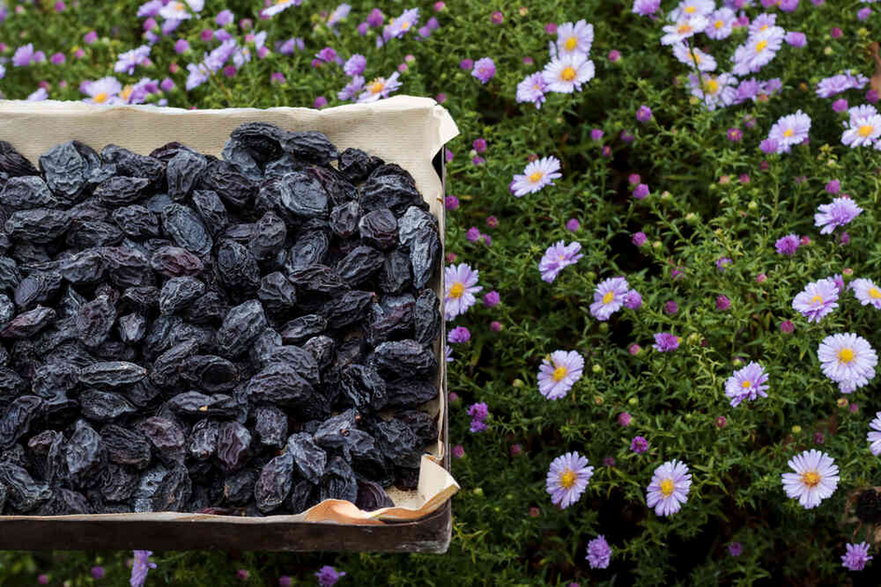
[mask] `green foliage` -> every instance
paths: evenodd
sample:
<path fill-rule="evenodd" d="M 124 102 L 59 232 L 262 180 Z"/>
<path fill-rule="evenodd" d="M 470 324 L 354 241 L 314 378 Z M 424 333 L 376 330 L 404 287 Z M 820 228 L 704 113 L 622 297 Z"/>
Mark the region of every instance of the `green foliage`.
<path fill-rule="evenodd" d="M 440 21 L 441 28 L 423 42 L 411 35 L 376 49 L 373 33 L 360 37 L 354 29 L 374 5 L 358 0 L 335 36 L 318 14 L 335 6 L 311 0 L 268 21 L 254 20 L 256 30 L 268 32 L 268 45 L 295 36 L 305 38 L 307 50 L 288 57 L 275 52 L 187 93 L 185 65 L 215 45 L 198 39 L 223 7 L 240 17 L 255 17 L 260 2 L 207 0 L 203 19 L 183 23 L 176 34 L 191 41 L 191 53 L 176 56 L 173 37 L 160 39 L 151 56 L 154 65 L 124 79 L 162 78 L 174 63 L 177 88 L 164 94 L 170 106 L 207 108 L 309 105 L 321 94 L 333 104 L 347 79 L 338 66 L 310 67 L 314 52 L 329 44 L 344 58 L 358 52 L 368 56 L 367 78 L 389 75 L 408 58 L 401 94 L 443 95 L 462 133 L 449 147 L 448 188 L 462 206 L 448 214 L 447 251 L 479 270 L 484 291 L 498 290 L 503 302 L 496 309 L 477 305 L 456 322 L 472 329 L 472 341 L 456 347 L 448 384 L 459 399 L 451 403 L 451 442 L 464 445 L 465 456 L 453 462 L 453 473 L 464 489 L 454 500 L 453 543 L 447 555 L 157 553 L 150 581 L 188 585 L 232 583 L 237 568 L 250 571 L 250 584 L 274 584 L 280 574 L 313 584 L 312 573 L 325 563 L 347 572 L 344 584 L 441 585 L 556 585 L 570 581 L 651 584 L 841 583 L 846 577 L 839 560 L 846 542 L 862 540 L 867 531 L 846 520 L 846 503 L 853 491 L 878 484 L 881 469 L 865 443 L 869 421 L 880 405 L 877 380 L 844 399 L 820 371 L 815 349 L 828 333 L 856 332 L 881 349 L 881 313 L 845 294 L 838 310 L 818 324 L 809 324 L 791 308 L 792 299 L 808 282 L 835 274 L 881 279 L 879 155 L 871 149 L 850 149 L 840 144 L 841 116 L 812 91 L 818 79 L 849 69 L 869 75 L 873 66 L 866 46 L 877 37 L 879 14 L 857 23 L 855 0 L 831 0 L 818 7 L 805 0 L 794 14 L 778 13 L 778 25 L 808 34 L 807 48 L 785 47 L 759 78 L 781 77 L 784 89 L 772 98 L 709 112 L 687 94 L 687 70 L 658 44 L 661 22 L 631 15 L 629 2 L 522 2 L 452 0 L 436 15 L 427 1 L 376 3 L 390 17 L 413 5 Z M 63 66 L 8 67 L 0 89 L 7 98 L 23 98 L 46 80 L 52 98 L 80 100 L 79 82 L 111 75 L 115 56 L 142 43 L 136 1 L 76 2 L 57 15 L 47 1 L 27 6 L 0 25 L 8 57 L 17 45 L 32 42 L 48 55 L 61 50 L 69 59 Z M 541 110 L 514 101 L 516 83 L 548 61 L 546 23 L 582 19 L 594 23 L 596 77 L 580 94 L 551 94 Z M 91 565 L 105 565 L 110 583 L 123 582 L 129 553 L 7 553 L 0 556 L 0 583 L 21 585 L 44 571 L 54 581 L 86 586 Z M 784 495 L 779 478 L 791 456 L 820 442 L 842 470 L 836 495 L 809 512 Z M 550 460 L 570 450 L 582 452 L 597 468 L 585 496 L 567 511 L 553 508 L 543 486 Z M 694 480 L 688 502 L 676 516 L 661 519 L 645 507 L 645 489 L 656 466 L 675 457 L 689 464 Z M 576 350 L 586 358 L 585 375 L 564 400 L 547 401 L 537 391 L 536 375 L 543 356 L 557 349 Z M 823 185 L 835 178 L 865 211 L 849 226 L 850 244 L 820 234 L 812 219 L 818 205 L 832 201 Z M 784 155 L 764 156 L 757 148 L 776 118 L 801 108 L 813 118 L 810 143 Z M 645 299 L 640 311 L 624 310 L 602 324 L 587 311 L 597 282 L 622 274 Z M 760 361 L 771 375 L 769 397 L 731 409 L 722 391 L 726 377 L 748 360 Z M 561 158 L 564 178 L 541 192 L 517 199 L 508 192 L 508 183 L 533 154 Z M 580 242 L 585 257 L 550 284 L 541 281 L 537 263 L 546 247 L 559 240 Z M 586 541 L 603 533 L 615 549 L 611 569 L 591 571 L 584 559 Z M 459 67 L 462 58 L 493 57 L 499 74 L 484 86 Z M 469 434 L 467 405 L 486 401 L 491 413 L 488 432 Z M 793 232 L 812 240 L 791 258 L 774 253 L 774 240 Z M 709 46 L 723 70 L 744 29 Z M 652 335 L 669 331 L 683 338 L 673 354 L 651 351 Z M 631 197 L 627 179 L 637 172 L 654 193 L 640 202 Z M 489 143 L 485 164 L 472 165 L 471 141 L 482 136 Z M 468 242 L 464 234 L 473 225 L 492 237 L 492 245 Z M 650 451 L 637 456 L 628 447 L 636 434 L 649 439 Z M 654 120 L 640 125 L 634 116 L 641 103 L 652 107 Z M 725 547 L 734 540 L 743 543 L 743 556 L 730 558 Z M 639 249 L 629 241 L 637 230 L 648 234 L 648 243 Z M 744 131 L 742 142 L 729 141 L 725 133 L 734 126 Z M 92 28 L 101 38 L 88 47 L 79 41 Z M 715 309 L 718 294 L 731 298 L 729 311 Z M 490 24 L 492 11 L 504 11 L 504 24 Z M 617 424 L 618 413 L 632 414 L 630 427 Z M 778 329 L 784 319 L 795 323 L 792 335 Z M 865 102 L 861 92 L 848 93 L 852 106 Z M 677 314 L 662 311 L 667 300 L 678 302 Z M 270 83 L 271 72 L 283 72 L 286 83 Z M 574 233 L 564 227 L 570 217 L 582 224 Z M 612 48 L 623 54 L 617 63 L 605 58 Z M 715 264 L 723 256 L 733 261 L 722 272 Z M 594 127 L 606 133 L 601 142 L 589 137 Z M 86 50 L 81 60 L 73 57 L 76 42 Z M 622 130 L 634 135 L 632 144 L 619 139 Z M 485 225 L 490 214 L 500 221 L 496 229 Z M 831 38 L 832 26 L 842 27 L 843 37 Z M 502 332 L 490 331 L 489 322 L 500 321 Z"/>

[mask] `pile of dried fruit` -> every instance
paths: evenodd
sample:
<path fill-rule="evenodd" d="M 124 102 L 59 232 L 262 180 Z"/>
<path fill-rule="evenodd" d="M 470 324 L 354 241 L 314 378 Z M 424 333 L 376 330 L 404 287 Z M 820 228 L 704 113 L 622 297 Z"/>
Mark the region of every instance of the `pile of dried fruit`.
<path fill-rule="evenodd" d="M 5 226 L 0 241 L 0 512 L 44 515 L 162 511 L 200 511 L 254 515 L 300 512 L 326 498 L 347 499 L 368 510 L 391 505 L 383 487 L 415 488 L 422 449 L 437 438 L 436 419 L 418 408 L 437 396 L 434 344 L 440 329 L 439 299 L 428 286 L 440 257 L 439 228 L 407 171 L 353 148 L 341 152 L 320 132 L 290 132 L 266 123 L 248 123 L 233 131 L 220 160 L 172 142 L 144 156 L 110 144 L 99 153 L 77 141 L 57 145 L 39 158 L 39 171 L 8 143 L 0 142 L 0 208 Z"/>

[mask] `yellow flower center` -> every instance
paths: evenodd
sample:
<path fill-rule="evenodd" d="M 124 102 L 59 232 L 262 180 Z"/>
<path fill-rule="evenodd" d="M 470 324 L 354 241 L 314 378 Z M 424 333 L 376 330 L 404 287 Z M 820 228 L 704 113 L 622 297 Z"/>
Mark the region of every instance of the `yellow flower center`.
<path fill-rule="evenodd" d="M 719 82 L 715 79 L 707 79 L 703 84 L 704 92 L 710 94 L 715 94 L 719 91 L 720 87 Z"/>
<path fill-rule="evenodd" d="M 411 25 L 412 24 L 408 21 L 404 21 L 401 26 L 401 29 L 405 31 L 409 29 Z"/>
<path fill-rule="evenodd" d="M 696 11 L 696 7 L 692 6 L 687 6 L 683 11 L 689 14 L 694 14 Z"/>
<path fill-rule="evenodd" d="M 859 135 L 864 138 L 869 137 L 873 132 L 875 128 L 871 125 L 863 125 L 859 127 L 858 132 Z"/>
<path fill-rule="evenodd" d="M 560 485 L 565 489 L 571 489 L 575 484 L 577 477 L 574 471 L 567 469 L 560 474 Z"/>
<path fill-rule="evenodd" d="M 534 172 L 528 176 L 528 178 L 531 183 L 535 183 L 539 182 L 542 178 L 544 174 L 542 171 L 536 171 Z"/>
<path fill-rule="evenodd" d="M 801 479 L 803 484 L 810 488 L 814 487 L 820 483 L 821 479 L 820 475 L 814 471 L 809 471 L 801 474 Z"/>
<path fill-rule="evenodd" d="M 370 83 L 368 87 L 371 94 L 377 94 L 382 92 L 384 88 L 385 84 L 382 80 L 377 79 Z"/>
<path fill-rule="evenodd" d="M 788 128 L 782 133 L 784 137 L 788 138 L 793 137 L 795 133 L 794 129 L 790 128 Z"/>
<path fill-rule="evenodd" d="M 552 377 L 555 382 L 559 382 L 567 376 L 568 372 L 568 368 L 564 366 L 557 366 L 553 372 Z"/>
<path fill-rule="evenodd" d="M 577 47 L 578 41 L 577 37 L 572 36 L 568 38 L 565 42 L 563 47 L 568 51 L 573 51 Z"/>
<path fill-rule="evenodd" d="M 576 75 L 576 71 L 572 66 L 568 66 L 562 70 L 560 74 L 561 79 L 565 81 L 571 81 L 575 79 Z"/>
<path fill-rule="evenodd" d="M 724 26 L 724 21 L 720 19 L 714 22 L 714 28 L 719 29 L 723 28 Z"/>
<path fill-rule="evenodd" d="M 451 287 L 449 293 L 449 297 L 456 299 L 460 298 L 465 292 L 465 285 L 461 282 L 455 282 Z"/>
<path fill-rule="evenodd" d="M 868 290 L 868 296 L 874 299 L 878 299 L 881 298 L 881 291 L 874 287 L 873 287 Z"/>
<path fill-rule="evenodd" d="M 105 92 L 102 92 L 98 94 L 93 98 L 94 102 L 99 103 L 99 104 L 103 103 L 109 98 L 109 94 Z"/>
<path fill-rule="evenodd" d="M 692 31 L 692 26 L 686 23 L 685 23 L 678 25 L 677 32 L 680 34 L 684 34 L 688 33 Z"/>
<path fill-rule="evenodd" d="M 819 295 L 815 295 L 810 299 L 810 303 L 821 303 L 823 302 L 823 298 Z"/>
<path fill-rule="evenodd" d="M 131 95 L 133 91 L 133 86 L 129 85 L 126 85 L 120 93 L 120 96 L 122 99 L 127 101 Z"/>
<path fill-rule="evenodd" d="M 692 59 L 695 64 L 700 64 L 702 61 L 702 59 L 700 55 L 696 53 L 695 52 L 692 56 Z"/>
<path fill-rule="evenodd" d="M 769 28 L 770 25 L 766 25 L 768 24 L 760 26 L 758 30 L 761 31 L 763 31 Z"/>
<path fill-rule="evenodd" d="M 768 45 L 768 41 L 763 39 L 756 44 L 755 48 L 756 52 L 761 52 L 766 49 Z"/>
<path fill-rule="evenodd" d="M 608 304 L 612 302 L 614 300 L 615 296 L 614 292 L 610 291 L 603 296 L 602 301 L 604 304 Z"/>
<path fill-rule="evenodd" d="M 848 364 L 855 359 L 855 353 L 853 349 L 848 348 L 844 348 L 838 351 L 837 356 L 838 360 L 843 363 Z"/>
<path fill-rule="evenodd" d="M 751 383 L 751 382 L 747 380 L 748 381 L 743 381 L 741 385 L 742 385 L 743 388 L 750 388 L 752 384 Z"/>
<path fill-rule="evenodd" d="M 660 486 L 660 491 L 664 497 L 670 497 L 674 490 L 674 483 L 672 479 L 668 478 L 661 481 Z"/>

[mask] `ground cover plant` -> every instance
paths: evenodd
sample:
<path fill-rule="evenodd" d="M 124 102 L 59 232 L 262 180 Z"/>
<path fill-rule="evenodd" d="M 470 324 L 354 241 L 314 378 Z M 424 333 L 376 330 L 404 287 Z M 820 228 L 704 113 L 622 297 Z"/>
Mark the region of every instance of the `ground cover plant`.
<path fill-rule="evenodd" d="M 489 584 L 878 584 L 875 522 L 881 522 L 878 457 L 881 452 L 877 359 L 881 338 L 881 258 L 879 202 L 879 9 L 874 3 L 842 0 L 559 1 L 352 2 L 350 6 L 313 0 L 156 2 L 7 2 L 3 8 L 0 90 L 6 98 L 161 104 L 187 108 L 300 105 L 322 107 L 405 94 L 436 97 L 456 118 L 462 134 L 448 146 L 446 266 L 453 473 L 464 489 L 454 500 L 453 542 L 447 555 L 268 554 L 258 553 L 4 553 L 0 577 L 11 584 L 169 581 L 268 584 Z"/>

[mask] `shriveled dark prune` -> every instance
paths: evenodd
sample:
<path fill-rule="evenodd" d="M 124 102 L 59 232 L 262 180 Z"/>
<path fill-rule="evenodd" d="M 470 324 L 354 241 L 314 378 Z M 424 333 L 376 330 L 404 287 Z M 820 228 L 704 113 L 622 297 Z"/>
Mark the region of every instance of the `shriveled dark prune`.
<path fill-rule="evenodd" d="M 296 368 L 289 364 L 280 362 L 270 364 L 251 378 L 247 385 L 247 395 L 252 403 L 265 403 L 294 408 L 307 409 L 315 407 L 309 404 L 317 403 L 317 397 L 311 384 L 299 374 Z"/>
<path fill-rule="evenodd" d="M 215 192 L 208 190 L 195 190 L 192 196 L 192 204 L 194 209 L 201 218 L 204 225 L 215 238 L 228 225 L 228 213 L 221 199 Z"/>
<path fill-rule="evenodd" d="M 366 330 L 370 344 L 377 345 L 382 342 L 398 338 L 408 338 L 412 336 L 414 323 L 414 310 L 416 301 L 410 293 L 396 296 L 385 296 L 371 306 L 369 322 Z"/>
<path fill-rule="evenodd" d="M 138 154 L 124 148 L 114 145 L 106 145 L 101 152 L 101 157 L 105 163 L 114 165 L 118 175 L 146 179 L 152 184 L 157 184 L 163 179 L 165 171 L 165 163 L 152 157 Z"/>
<path fill-rule="evenodd" d="M 58 204 L 45 181 L 37 175 L 27 175 L 9 178 L 0 192 L 0 206 L 8 210 L 20 210 L 36 208 L 54 207 Z"/>
<path fill-rule="evenodd" d="M 171 419 L 154 416 L 141 422 L 139 429 L 149 440 L 162 460 L 166 462 L 172 462 L 182 460 L 184 455 L 184 449 L 186 440 L 184 432 L 178 424 Z"/>
<path fill-rule="evenodd" d="M 74 430 L 66 446 L 65 458 L 68 470 L 74 479 L 78 479 L 80 484 L 88 483 L 91 475 L 97 472 L 101 465 L 105 455 L 101 437 L 85 420 L 77 420 Z"/>
<path fill-rule="evenodd" d="M 314 356 L 308 351 L 300 347 L 289 345 L 281 345 L 274 348 L 266 358 L 266 364 L 270 364 L 279 362 L 284 363 L 294 368 L 300 376 L 310 383 L 317 386 L 320 382 L 320 371 L 319 366 Z"/>
<path fill-rule="evenodd" d="M 134 511 L 139 513 L 154 511 L 153 506 L 152 499 L 161 483 L 168 474 L 169 470 L 160 464 L 147 470 L 142 473 L 134 497 Z"/>
<path fill-rule="evenodd" d="M 423 200 L 416 187 L 415 182 L 410 174 L 395 164 L 386 164 L 375 169 L 361 187 L 361 205 L 364 210 L 390 209 L 397 215 L 403 214 L 410 206 L 422 204 Z"/>
<path fill-rule="evenodd" d="M 213 240 L 198 214 L 191 209 L 181 204 L 171 204 L 164 209 L 162 215 L 162 223 L 166 234 L 179 246 L 200 256 L 206 256 L 213 246 Z"/>
<path fill-rule="evenodd" d="M 339 157 L 338 151 L 325 134 L 317 131 L 293 131 L 285 134 L 282 144 L 282 149 L 287 153 L 291 154 L 294 159 L 298 161 L 320 165 L 325 165 Z"/>
<path fill-rule="evenodd" d="M 221 160 L 214 160 L 209 163 L 199 176 L 198 189 L 214 191 L 226 204 L 235 208 L 244 208 L 251 202 L 253 194 L 256 190 L 253 181 L 240 172 L 237 166 L 230 162 Z"/>
<path fill-rule="evenodd" d="M 151 446 L 147 437 L 136 429 L 108 423 L 101 431 L 102 442 L 109 461 L 121 465 L 125 465 L 141 469 L 145 468 L 151 460 Z"/>
<path fill-rule="evenodd" d="M 413 277 L 413 287 L 417 289 L 425 287 L 434 273 L 439 261 L 441 249 L 439 236 L 436 230 L 432 229 L 425 229 L 419 239 L 412 243 L 410 247 L 410 258 Z"/>
<path fill-rule="evenodd" d="M 266 463 L 260 473 L 255 484 L 254 491 L 257 508 L 263 513 L 268 513 L 278 508 L 286 499 L 291 489 L 293 482 L 294 460 L 292 455 L 285 452 Z"/>
<path fill-rule="evenodd" d="M 336 206 L 331 210 L 329 226 L 335 235 L 342 238 L 348 238 L 354 235 L 358 229 L 358 223 L 360 219 L 360 207 L 357 201 L 351 201 Z"/>
<path fill-rule="evenodd" d="M 223 487 L 223 495 L 225 500 L 230 504 L 236 506 L 243 506 L 254 498 L 254 490 L 258 475 L 256 471 L 247 469 L 233 474 L 229 476 L 224 480 Z"/>
<path fill-rule="evenodd" d="M 200 274 L 204 270 L 204 265 L 201 260 L 197 256 L 186 249 L 174 246 L 162 246 L 155 251 L 150 259 L 150 266 L 156 271 L 169 277 L 192 276 Z"/>
<path fill-rule="evenodd" d="M 4 400 L 8 400 L 17 396 L 26 389 L 27 385 L 25 381 L 15 370 L 5 367 L 0 367 L 0 397 Z"/>
<path fill-rule="evenodd" d="M 281 409 L 271 406 L 258 406 L 254 412 L 254 429 L 259 440 L 262 445 L 274 448 L 280 448 L 285 445 L 286 440 L 288 436 L 288 420 L 287 416 Z"/>
<path fill-rule="evenodd" d="M 298 344 L 324 332 L 328 326 L 327 319 L 320 315 L 312 314 L 298 317 L 290 321 L 284 325 L 280 332 L 284 342 L 290 344 Z"/>
<path fill-rule="evenodd" d="M 126 467 L 115 464 L 110 464 L 102 470 L 100 478 L 100 491 L 102 496 L 106 501 L 113 502 L 124 502 L 129 500 L 134 494 L 137 488 L 140 477 L 135 471 Z"/>
<path fill-rule="evenodd" d="M 328 336 L 320 335 L 311 338 L 301 345 L 303 349 L 311 353 L 316 360 L 321 370 L 330 365 L 334 358 L 335 344 L 334 340 Z"/>
<path fill-rule="evenodd" d="M 386 401 L 385 408 L 390 409 L 397 409 L 416 408 L 438 396 L 438 392 L 433 382 L 425 379 L 397 379 L 386 383 Z"/>
<path fill-rule="evenodd" d="M 181 369 L 181 374 L 184 379 L 201 390 L 211 393 L 231 391 L 239 381 L 239 374 L 236 365 L 228 360 L 218 356 L 210 355 L 195 355 L 186 359 Z"/>
<path fill-rule="evenodd" d="M 320 423 L 315 431 L 313 437 L 316 443 L 320 446 L 327 449 L 336 449 L 341 448 L 349 444 L 348 438 L 356 428 L 357 423 L 360 418 L 354 409 L 349 409 Z"/>
<path fill-rule="evenodd" d="M 206 288 L 204 282 L 189 276 L 177 277 L 168 279 L 160 291 L 159 302 L 160 311 L 165 314 L 170 314 L 178 312 L 182 310 L 188 306 L 205 292 Z"/>
<path fill-rule="evenodd" d="M 262 305 L 256 300 L 250 300 L 230 309 L 217 333 L 216 340 L 219 349 L 229 358 L 235 358 L 246 352 L 249 344 L 268 326 Z"/>
<path fill-rule="evenodd" d="M 152 498 L 152 510 L 157 512 L 172 511 L 178 512 L 185 511 L 192 492 L 192 483 L 187 468 L 181 464 L 172 468 L 159 484 Z"/>
<path fill-rule="evenodd" d="M 433 352 L 428 348 L 413 340 L 388 341 L 377 346 L 372 357 L 372 363 L 382 375 L 390 377 L 410 377 L 425 376 L 433 374 L 437 367 L 437 361 Z"/>
<path fill-rule="evenodd" d="M 289 279 L 281 272 L 273 272 L 263 277 L 260 282 L 260 286 L 257 293 L 257 297 L 266 309 L 272 313 L 281 313 L 293 309 L 297 302 L 296 289 Z"/>
<path fill-rule="evenodd" d="M 92 248 L 77 253 L 62 261 L 59 267 L 60 276 L 69 282 L 75 284 L 82 284 L 93 283 L 102 280 L 106 271 L 108 263 L 102 250 L 97 248 Z"/>
<path fill-rule="evenodd" d="M 385 421 L 379 420 L 372 427 L 372 433 L 382 453 L 398 467 L 418 467 L 421 455 L 419 451 L 422 447 L 415 433 L 405 422 L 395 419 Z"/>
<path fill-rule="evenodd" d="M 417 437 L 419 446 L 425 446 L 438 441 L 439 436 L 436 418 L 423 411 L 415 410 L 408 410 L 397 413 L 395 417 L 408 425 Z"/>
<path fill-rule="evenodd" d="M 361 321 L 367 315 L 374 297 L 372 292 L 357 290 L 351 290 L 330 300 L 321 307 L 321 314 L 327 318 L 328 326 L 332 329 L 341 329 Z"/>
<path fill-rule="evenodd" d="M 214 417 L 234 417 L 239 410 L 235 401 L 231 396 L 222 394 L 208 395 L 195 391 L 191 391 L 177 394 L 168 401 L 168 406 L 178 414 L 183 416 Z"/>
<path fill-rule="evenodd" d="M 216 457 L 226 471 L 235 471 L 241 468 L 249 455 L 251 440 L 251 433 L 241 424 L 234 421 L 220 423 L 217 441 Z"/>
<path fill-rule="evenodd" d="M 89 221 L 77 220 L 71 224 L 66 236 L 66 241 L 69 246 L 78 249 L 85 249 L 95 247 L 110 246 L 118 244 L 124 237 L 123 233 L 116 225 L 101 221 Z"/>
<path fill-rule="evenodd" d="M 105 247 L 100 250 L 107 264 L 108 274 L 112 282 L 116 285 L 123 288 L 131 287 L 152 286 L 155 280 L 151 270 L 151 260 L 142 250 L 122 247 Z"/>
<path fill-rule="evenodd" d="M 97 347 L 106 340 L 116 320 L 116 309 L 107 296 L 100 296 L 82 306 L 76 316 L 76 328 L 80 339 L 86 346 Z"/>
<path fill-rule="evenodd" d="M 338 456 L 332 458 L 327 465 L 324 475 L 321 480 L 320 489 L 320 496 L 322 501 L 326 499 L 337 499 L 349 501 L 353 503 L 356 501 L 358 490 L 354 472 L 349 464 L 342 458 Z"/>
<path fill-rule="evenodd" d="M 133 313 L 122 316 L 118 319 L 118 328 L 120 340 L 127 344 L 133 344 L 139 342 L 144 338 L 146 331 L 146 318 L 141 314 Z"/>
<path fill-rule="evenodd" d="M 286 452 L 293 457 L 295 467 L 305 479 L 315 484 L 319 483 L 324 473 L 327 462 L 327 453 L 315 443 L 311 435 L 304 433 L 296 433 L 289 437 L 286 444 Z"/>
<path fill-rule="evenodd" d="M 82 414 L 87 418 L 91 420 L 101 422 L 110 421 L 127 414 L 131 414 L 136 412 L 136 408 L 123 397 L 116 393 L 97 390 L 89 390 L 81 393 L 79 401 Z"/>
<path fill-rule="evenodd" d="M 434 291 L 426 289 L 419 292 L 413 312 L 415 334 L 413 339 L 419 343 L 425 345 L 431 344 L 439 335 L 441 324 L 439 309 L 440 302 Z"/>
<path fill-rule="evenodd" d="M 13 290 L 17 286 L 21 279 L 21 274 L 16 262 L 14 259 L 8 257 L 0 256 L 0 288 Z"/>
<path fill-rule="evenodd" d="M 158 215 L 141 205 L 131 205 L 114 209 L 112 213 L 112 219 L 123 232 L 129 237 L 141 239 L 156 237 L 160 236 L 160 228 Z"/>
<path fill-rule="evenodd" d="M 363 241 L 368 244 L 383 250 L 391 249 L 396 243 L 398 238 L 397 225 L 397 221 L 392 212 L 387 209 L 379 209 L 370 212 L 362 216 L 359 222 L 359 232 Z"/>
<path fill-rule="evenodd" d="M 69 215 L 66 211 L 48 208 L 35 208 L 27 210 L 22 210 L 14 212 L 5 223 L 5 230 L 11 239 L 18 241 L 22 241 L 33 244 L 49 244 L 64 234 L 70 225 L 71 220 Z"/>
<path fill-rule="evenodd" d="M 98 202 L 106 206 L 113 207 L 121 206 L 131 204 L 140 200 L 143 196 L 147 187 L 150 183 L 150 180 L 142 177 L 130 177 L 121 175 L 112 177 L 100 183 L 94 190 L 94 195 Z"/>
<path fill-rule="evenodd" d="M 0 140 L 0 172 L 5 173 L 10 177 L 27 176 L 31 175 L 35 176 L 39 173 L 32 163 L 12 146 L 9 142 Z"/>
<path fill-rule="evenodd" d="M 33 272 L 22 280 L 15 289 L 14 296 L 15 302 L 18 307 L 24 310 L 32 309 L 35 305 L 48 305 L 59 292 L 62 286 L 62 276 L 58 272 L 50 271 L 40 272 Z"/>
<path fill-rule="evenodd" d="M 357 497 L 355 503 L 359 508 L 365 511 L 373 511 L 384 508 L 390 507 L 394 507 L 394 503 L 388 495 L 379 484 L 371 481 L 359 480 L 357 483 Z"/>
<path fill-rule="evenodd" d="M 111 361 L 109 362 L 97 362 L 81 369 L 79 373 L 79 379 L 82 384 L 103 389 L 134 384 L 143 379 L 148 372 L 145 368 L 133 363 L 121 361 Z"/>
<path fill-rule="evenodd" d="M 8 449 L 20 439 L 29 429 L 31 421 L 43 410 L 44 402 L 39 396 L 23 396 L 16 399 L 5 407 L 0 418 L 0 449 Z"/>
<path fill-rule="evenodd" d="M 287 214 L 293 219 L 301 219 L 323 217 L 327 215 L 328 209 L 328 195 L 320 181 L 304 172 L 296 171 L 281 178 L 278 185 L 280 192 L 280 211 Z"/>
<path fill-rule="evenodd" d="M 296 242 L 290 249 L 286 266 L 287 271 L 293 273 L 307 268 L 314 265 L 320 265 L 326 259 L 329 249 L 329 239 L 327 234 L 321 230 L 312 230 L 304 233 L 300 234 Z"/>
<path fill-rule="evenodd" d="M 55 196 L 64 202 L 70 204 L 77 202 L 85 187 L 90 176 L 101 164 L 101 159 L 95 151 L 86 145 L 78 141 L 71 141 L 55 146 L 39 157 L 39 165 L 47 183 Z"/>
<path fill-rule="evenodd" d="M 16 511 L 27 512 L 31 511 L 52 497 L 53 492 L 47 484 L 35 481 L 24 467 L 9 461 L 0 461 L 0 482 L 7 490 L 7 501 Z"/>
<path fill-rule="evenodd" d="M 360 412 L 370 408 L 378 409 L 386 403 L 386 383 L 372 367 L 353 364 L 345 367 L 340 375 L 339 386 L 341 393 L 338 400 L 343 407 L 353 407 Z"/>
<path fill-rule="evenodd" d="M 284 247 L 287 235 L 287 229 L 285 223 L 277 216 L 271 212 L 266 212 L 256 224 L 252 238 L 248 245 L 253 256 L 259 261 L 270 259 L 277 255 Z"/>
<path fill-rule="evenodd" d="M 324 294 L 335 294 L 340 293 L 348 289 L 347 285 L 342 279 L 337 271 L 329 267 L 322 265 L 312 265 L 301 270 L 292 273 L 289 278 L 297 287 L 305 291 Z"/>
<path fill-rule="evenodd" d="M 169 195 L 176 200 L 181 200 L 187 197 L 199 178 L 199 174 L 208 166 L 208 161 L 204 156 L 187 149 L 182 149 L 166 163 L 166 177 Z"/>
<path fill-rule="evenodd" d="M 218 323 L 225 317 L 229 310 L 229 306 L 226 297 L 216 290 L 210 290 L 192 302 L 184 311 L 183 316 L 188 322 L 196 324 Z"/>
<path fill-rule="evenodd" d="M 280 334 L 272 328 L 267 328 L 254 340 L 249 351 L 249 360 L 256 365 L 263 366 L 268 363 L 269 357 L 277 347 L 281 346 L 283 342 Z"/>
<path fill-rule="evenodd" d="M 186 359 L 192 356 L 198 351 L 199 343 L 193 339 L 188 339 L 173 345 L 162 353 L 154 360 L 150 374 L 150 380 L 160 386 L 172 387 L 177 384 Z"/>
<path fill-rule="evenodd" d="M 350 287 L 355 287 L 363 283 L 369 279 L 382 267 L 386 257 L 378 250 L 370 246 L 364 245 L 360 245 L 352 250 L 336 264 L 336 269 L 340 276 Z"/>
<path fill-rule="evenodd" d="M 56 313 L 53 309 L 41 306 L 35 308 L 18 315 L 14 318 L 0 330 L 0 338 L 23 339 L 31 338 L 41 330 L 49 325 L 56 317 Z"/>
<path fill-rule="evenodd" d="M 347 148 L 340 154 L 339 171 L 350 181 L 354 183 L 360 183 L 367 179 L 370 174 L 378 167 L 384 163 L 380 158 L 369 155 L 360 149 L 352 148 Z"/>
<path fill-rule="evenodd" d="M 214 454 L 217 448 L 217 442 L 220 425 L 216 420 L 205 419 L 198 422 L 194 425 L 187 444 L 187 450 L 190 457 L 199 460 L 206 460 Z"/>
<path fill-rule="evenodd" d="M 149 312 L 158 306 L 158 301 L 159 291 L 156 287 L 150 286 L 145 286 L 141 287 L 133 287 L 126 289 L 121 297 L 121 301 L 132 305 L 133 307 L 142 312 Z"/>
<path fill-rule="evenodd" d="M 249 296 L 258 290 L 260 282 L 260 273 L 257 261 L 249 249 L 237 242 L 226 240 L 218 246 L 216 260 L 216 275 L 219 282 L 231 293 L 242 296 Z"/>

